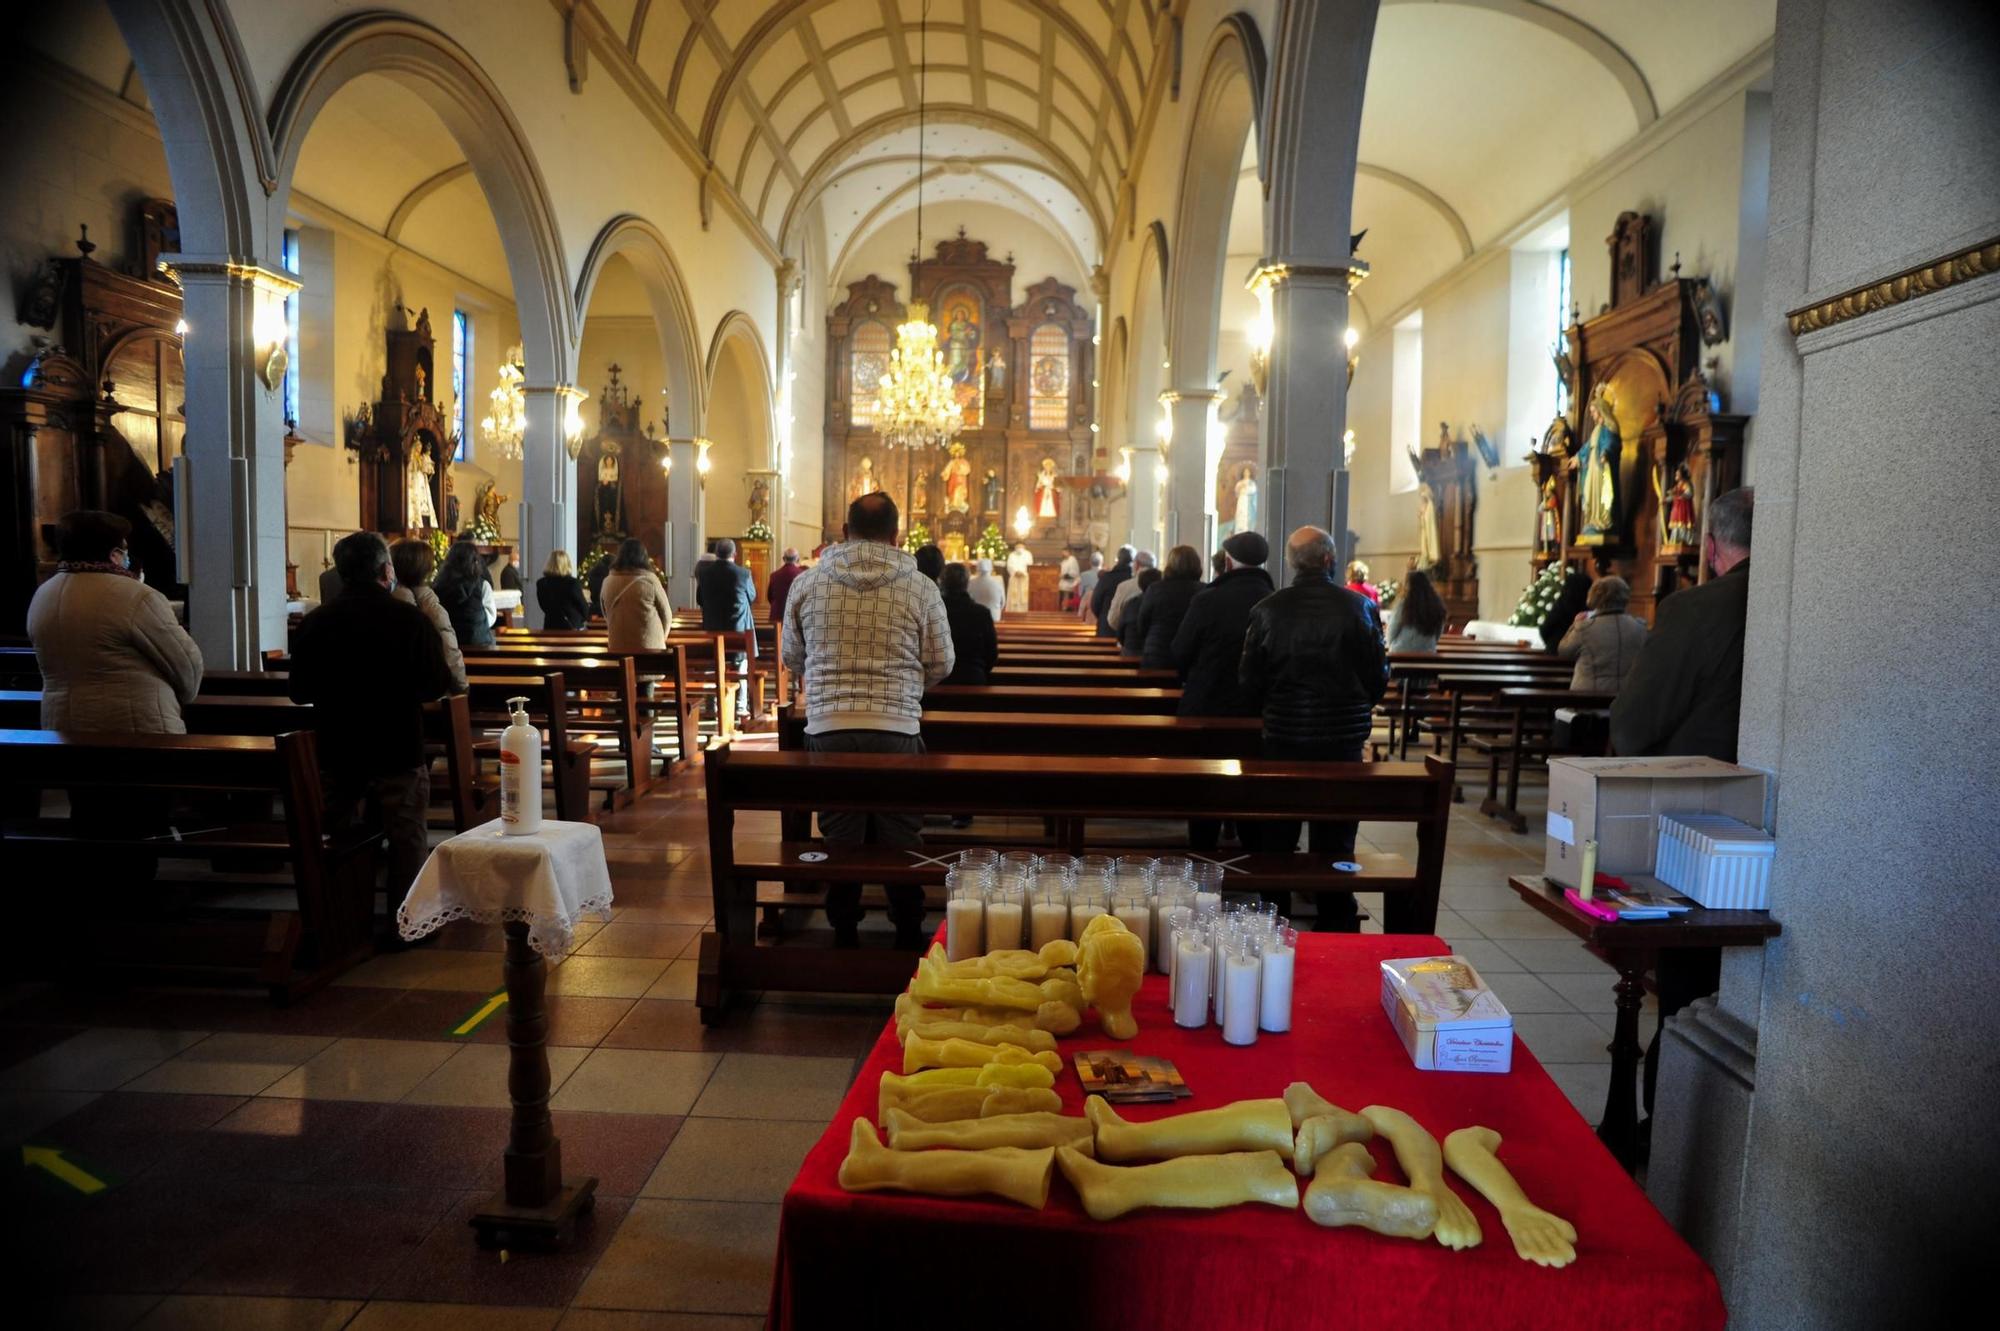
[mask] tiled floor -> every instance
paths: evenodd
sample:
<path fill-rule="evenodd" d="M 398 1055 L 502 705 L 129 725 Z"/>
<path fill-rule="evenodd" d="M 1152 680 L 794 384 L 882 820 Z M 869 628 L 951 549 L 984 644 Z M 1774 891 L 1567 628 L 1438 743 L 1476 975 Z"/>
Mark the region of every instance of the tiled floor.
<path fill-rule="evenodd" d="M 36 1297 L 30 1325 L 168 1328 L 492 1328 L 499 1331 L 755 1328 L 763 1323 L 781 1195 L 882 1026 L 887 1002 L 766 997 L 713 1031 L 701 1025 L 692 1004 L 697 939 L 710 914 L 700 783 L 684 778 L 604 824 L 618 903 L 611 924 L 584 928 L 577 951 L 550 972 L 551 1100 L 568 1174 L 597 1176 L 600 1202 L 569 1253 L 504 1260 L 473 1245 L 464 1219 L 497 1186 L 507 1129 L 504 1016 L 453 1034 L 499 988 L 498 930 L 466 923 L 448 925 L 435 946 L 375 958 L 304 1001 L 280 1010 L 251 993 L 173 989 L 120 992 L 25 983 L 0 989 L 0 1140 L 17 1163 L 24 1143 L 61 1150 L 60 1162 L 108 1185 L 87 1198 L 37 1165 L 7 1174 L 10 1213 L 26 1217 L 10 1255 Z M 1463 805 L 1452 817 L 1438 931 L 1480 967 L 1516 1016 L 1518 1031 L 1587 1118 L 1595 1119 L 1607 1092 L 1613 973 L 1513 895 L 1506 876 L 1540 867 L 1540 835 L 1515 836 Z M 1364 824 L 1366 847 L 1413 851 L 1406 829 Z M 1528 791 L 1523 810 L 1538 824 L 1540 791 Z"/>

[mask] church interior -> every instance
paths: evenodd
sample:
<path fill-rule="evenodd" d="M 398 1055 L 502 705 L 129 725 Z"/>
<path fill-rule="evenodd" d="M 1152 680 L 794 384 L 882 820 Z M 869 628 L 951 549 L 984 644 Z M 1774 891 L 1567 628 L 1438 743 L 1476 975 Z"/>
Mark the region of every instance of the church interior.
<path fill-rule="evenodd" d="M 23 6 L 8 26 L 0 249 L 13 300 L 0 317 L 0 862 L 33 938 L 0 986 L 0 1117 L 21 1326 L 619 1329 L 846 1326 L 933 1311 L 970 1324 L 1144 1318 L 1162 1325 L 1881 1327 L 1963 1307 L 2000 1160 L 1978 1124 L 1995 1100 L 1989 768 L 2000 533 L 2000 11 L 1962 0 L 391 0 L 67 0 Z M 1959 574 L 1920 571 L 1914 535 L 1941 538 Z"/>

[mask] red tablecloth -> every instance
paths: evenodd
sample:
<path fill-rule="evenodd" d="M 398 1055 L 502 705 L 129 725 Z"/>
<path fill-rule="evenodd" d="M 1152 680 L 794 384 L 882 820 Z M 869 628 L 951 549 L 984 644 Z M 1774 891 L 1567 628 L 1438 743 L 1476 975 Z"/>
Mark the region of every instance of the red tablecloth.
<path fill-rule="evenodd" d="M 1721 1328 L 1726 1316 L 1714 1276 L 1626 1175 L 1536 1060 L 1518 1040 L 1508 1075 L 1425 1072 L 1415 1070 L 1379 1006 L 1379 960 L 1445 951 L 1428 936 L 1308 935 L 1301 939 L 1293 1031 L 1241 1049 L 1223 1044 L 1218 1028 L 1183 1030 L 1170 1024 L 1163 977 L 1149 975 L 1134 1010 L 1141 1029 L 1131 1048 L 1175 1061 L 1195 1095 L 1178 1106 L 1121 1106 L 1135 1120 L 1280 1093 L 1297 1079 L 1351 1111 L 1375 1103 L 1405 1109 L 1436 1136 L 1479 1123 L 1503 1135 L 1500 1157 L 1535 1202 L 1572 1221 L 1579 1234 L 1577 1262 L 1555 1271 L 1520 1260 L 1492 1207 L 1454 1176 L 1449 1177 L 1481 1222 L 1485 1241 L 1471 1251 L 1316 1226 L 1300 1212 L 1248 1205 L 1217 1212 L 1147 1211 L 1102 1224 L 1090 1221 L 1059 1172 L 1042 1213 L 997 1201 L 942 1199 L 896 1193 L 848 1194 L 836 1182 L 856 1115 L 875 1119 L 879 1074 L 901 1068 L 892 1022 L 785 1197 L 769 1324 L 773 1331 L 822 1326 L 905 1326 L 928 1316 L 966 1325 L 1324 1329 L 1430 1325 L 1449 1328 Z M 1088 1017 L 1081 1032 L 1060 1042 L 1066 1062 L 1077 1049 L 1112 1047 Z M 1068 1113 L 1080 1113 L 1084 1096 L 1071 1067 L 1056 1082 Z M 1378 1140 L 1379 1179 L 1402 1181 L 1390 1151 Z"/>

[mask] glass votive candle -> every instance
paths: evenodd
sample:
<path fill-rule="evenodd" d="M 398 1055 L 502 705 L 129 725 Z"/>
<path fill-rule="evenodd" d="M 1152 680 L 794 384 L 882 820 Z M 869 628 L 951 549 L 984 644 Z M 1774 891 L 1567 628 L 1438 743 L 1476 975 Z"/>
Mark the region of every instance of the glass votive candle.
<path fill-rule="evenodd" d="M 1040 868 L 1044 871 L 1056 871 L 1074 875 L 1078 870 L 1079 861 L 1077 856 L 1064 852 L 1047 852 L 1039 856 Z"/>
<path fill-rule="evenodd" d="M 1102 878 L 1079 878 L 1071 887 L 1069 896 L 1070 910 L 1070 938 L 1079 940 L 1091 920 L 1106 913 L 1109 903 Z"/>
<path fill-rule="evenodd" d="M 1133 891 L 1120 888 L 1113 896 L 1113 913 L 1141 942 L 1143 950 L 1150 953 L 1154 945 L 1152 938 L 1152 913 L 1148 898 L 1144 891 Z M 1144 964 L 1144 959 L 1142 954 L 1142 969 Z"/>
<path fill-rule="evenodd" d="M 1024 874 L 1032 875 L 1038 869 L 1040 857 L 1036 853 L 1029 851 L 1014 850 L 1003 853 L 998 858 L 999 871 L 1003 877 Z"/>
<path fill-rule="evenodd" d="M 1154 861 L 1153 874 L 1156 883 L 1166 880 L 1184 880 L 1192 877 L 1196 861 L 1186 856 L 1173 855 L 1160 857 Z"/>
<path fill-rule="evenodd" d="M 1076 875 L 1079 881 L 1092 878 L 1101 878 L 1111 871 L 1114 861 L 1108 856 L 1091 854 L 1076 857 L 1074 864 Z"/>
<path fill-rule="evenodd" d="M 999 852 L 990 848 L 968 848 L 960 852 L 955 862 L 959 868 L 994 870 L 1000 860 Z"/>
<path fill-rule="evenodd" d="M 1197 912 L 1204 909 L 1219 910 L 1222 903 L 1221 896 L 1224 872 L 1220 865 L 1205 861 L 1192 864 L 1188 880 L 1194 889 Z"/>
<path fill-rule="evenodd" d="M 1067 875 L 1044 873 L 1032 897 L 1030 908 L 1030 948 L 1038 952 L 1049 942 L 1069 937 L 1070 912 Z"/>
<path fill-rule="evenodd" d="M 1021 947 L 1024 909 L 1024 893 L 1017 884 L 1003 884 L 988 889 L 985 905 L 985 952 L 990 953 L 1006 950 L 1017 950 Z"/>
<path fill-rule="evenodd" d="M 1211 968 L 1210 945 L 1204 930 L 1193 927 L 1176 931 L 1172 1003 L 1175 1026 L 1195 1029 L 1206 1024 L 1208 1016 L 1208 980 Z"/>
<path fill-rule="evenodd" d="M 1176 880 L 1156 880 L 1152 902 L 1153 910 L 1154 936 L 1150 952 L 1155 972 L 1168 973 L 1172 962 L 1171 917 L 1177 909 L 1186 909 L 1191 919 L 1193 894 L 1184 882 Z"/>
<path fill-rule="evenodd" d="M 1261 961 L 1254 938 L 1238 938 L 1224 962 L 1223 988 L 1228 995 L 1222 1022 L 1224 1042 L 1234 1045 L 1254 1044 L 1258 1037 L 1261 994 Z"/>
<path fill-rule="evenodd" d="M 1276 1033 L 1290 1031 L 1296 955 L 1297 931 L 1288 924 L 1281 922 L 1263 949 L 1260 1004 L 1258 1023 L 1261 1030 Z"/>
<path fill-rule="evenodd" d="M 946 952 L 948 961 L 959 961 L 978 956 L 984 944 L 984 899 L 990 876 L 982 872 L 953 869 L 946 872 L 945 883 L 947 897 L 946 916 Z"/>

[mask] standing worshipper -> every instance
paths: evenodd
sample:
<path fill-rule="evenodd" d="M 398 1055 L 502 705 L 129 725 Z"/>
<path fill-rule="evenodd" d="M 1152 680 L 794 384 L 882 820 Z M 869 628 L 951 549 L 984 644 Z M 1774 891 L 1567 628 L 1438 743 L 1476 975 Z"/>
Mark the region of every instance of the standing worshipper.
<path fill-rule="evenodd" d="M 997 635 L 992 619 L 985 609 L 972 600 L 969 594 L 969 574 L 964 564 L 946 565 L 937 581 L 945 609 L 955 658 L 954 670 L 941 682 L 945 684 L 987 685 L 990 681 L 990 672 L 997 663 Z"/>
<path fill-rule="evenodd" d="M 390 547 L 392 570 L 395 580 L 392 594 L 399 600 L 417 607 L 438 632 L 454 686 L 451 692 L 462 693 L 467 690 L 467 676 L 462 653 L 451 621 L 429 584 L 435 564 L 435 552 L 427 540 L 407 539 L 396 543 Z"/>
<path fill-rule="evenodd" d="M 644 544 L 635 537 L 622 541 L 602 588 L 602 611 L 607 627 L 607 647 L 614 653 L 663 649 L 673 612 L 661 580 L 653 573 Z"/>
<path fill-rule="evenodd" d="M 1424 570 L 1412 568 L 1408 573 L 1404 587 L 1392 611 L 1388 626 L 1388 651 L 1434 653 L 1448 617 L 1447 609 L 1432 580 Z"/>
<path fill-rule="evenodd" d="M 754 575 L 736 561 L 737 548 L 733 539 L 721 538 L 714 543 L 715 560 L 697 566 L 695 577 L 697 603 L 701 610 L 703 630 L 726 632 L 754 632 L 753 612 L 755 594 Z M 736 693 L 736 714 L 739 721 L 747 719 L 749 711 L 749 682 L 746 676 Z M 726 655 L 726 669 L 733 675 L 747 670 L 746 652 L 732 651 Z"/>
<path fill-rule="evenodd" d="M 1192 599 L 1171 644 L 1172 665 L 1181 673 L 1183 686 L 1177 716 L 1256 716 L 1257 706 L 1246 698 L 1239 682 L 1239 665 L 1251 609 L 1273 592 L 1274 585 L 1264 566 L 1268 558 L 1268 542 L 1259 532 L 1248 530 L 1233 533 L 1223 544 L 1224 570 Z M 1189 845 L 1198 852 L 1211 853 L 1220 842 L 1221 821 L 1201 819 L 1189 821 Z"/>
<path fill-rule="evenodd" d="M 800 563 L 800 555 L 796 548 L 786 547 L 782 553 L 780 567 L 772 572 L 767 582 L 767 598 L 770 609 L 770 619 L 773 624 L 782 624 L 785 602 L 793 583 L 804 571 Z"/>
<path fill-rule="evenodd" d="M 1101 574 L 1097 580 L 1089 602 L 1090 610 L 1097 623 L 1097 636 L 1104 637 L 1115 636 L 1115 631 L 1108 620 L 1111 603 L 1119 587 L 1134 575 L 1133 563 L 1136 553 L 1134 547 L 1125 544 L 1118 549 L 1114 566 Z"/>
<path fill-rule="evenodd" d="M 946 609 L 937 586 L 917 572 L 913 557 L 896 547 L 900 514 L 890 496 L 874 491 L 850 504 L 842 543 L 827 550 L 809 578 L 797 585 L 788 601 L 782 637 L 786 668 L 804 679 L 807 704 L 806 747 L 809 752 L 920 754 L 925 751 L 920 732 L 923 692 L 948 676 L 956 664 Z M 820 812 L 820 833 L 831 846 L 874 844 L 905 847 L 921 845 L 921 815 L 877 812 Z M 916 951 L 924 946 L 922 889 L 917 885 L 887 887 L 898 947 Z M 839 947 L 858 947 L 859 884 L 837 884 L 828 889 L 826 909 Z"/>
<path fill-rule="evenodd" d="M 1079 563 L 1073 550 L 1064 550 L 1059 566 L 1057 589 L 1059 596 L 1058 605 L 1060 610 L 1067 612 L 1073 610 L 1080 576 Z"/>
<path fill-rule="evenodd" d="M 495 641 L 493 629 L 497 619 L 493 588 L 476 545 L 468 539 L 460 539 L 449 548 L 443 565 L 434 578 L 431 588 L 450 619 L 461 647 L 491 647 Z M 343 593 L 353 583 L 343 575 Z"/>
<path fill-rule="evenodd" d="M 1017 542 L 1006 559 L 1007 574 L 1005 608 L 1008 613 L 1027 613 L 1030 603 L 1028 570 L 1034 563 L 1034 557 L 1024 543 Z"/>
<path fill-rule="evenodd" d="M 1661 602 L 1653 631 L 1611 709 L 1613 749 L 1619 756 L 1702 755 L 1734 763 L 1737 752 L 1754 494 L 1747 486 L 1718 496 L 1709 505 L 1702 555 L 1716 576 L 1706 583 L 1680 591 Z"/>
<path fill-rule="evenodd" d="M 543 615 L 545 629 L 576 630 L 585 627 L 590 613 L 581 582 L 575 577 L 570 556 L 566 550 L 553 550 L 547 560 L 543 573 L 536 581 L 536 598 Z"/>
<path fill-rule="evenodd" d="M 1259 706 L 1263 720 L 1262 754 L 1265 758 L 1344 762 L 1360 762 L 1371 730 L 1373 709 L 1385 692 L 1388 674 L 1379 611 L 1372 600 L 1335 582 L 1333 537 L 1319 527 L 1301 527 L 1288 538 L 1287 557 L 1294 574 L 1292 584 L 1261 601 L 1250 614 L 1238 671 L 1244 694 Z M 1353 858 L 1357 827 L 1352 821 L 1314 821 L 1309 827 L 1309 846 L 1314 855 L 1342 862 Z M 1352 893 L 1319 894 L 1315 930 L 1355 932 L 1359 916 Z M 1265 823 L 1254 839 L 1271 851 L 1297 848 L 1297 822 Z"/>
<path fill-rule="evenodd" d="M 970 579 L 970 594 L 973 601 L 988 610 L 992 620 L 996 623 L 1000 621 L 1007 598 L 1006 589 L 1001 579 L 995 574 L 992 559 L 983 557 L 977 561 L 977 574 Z"/>
<path fill-rule="evenodd" d="M 1130 567 L 1130 576 L 1120 581 L 1114 588 L 1106 603 L 1105 624 L 1120 641 L 1122 654 L 1137 655 L 1137 641 L 1127 642 L 1136 635 L 1136 626 L 1128 628 L 1125 623 L 1126 608 L 1145 590 L 1138 582 L 1143 573 L 1156 568 L 1156 557 L 1150 550 L 1140 550 L 1133 556 Z M 1100 580 L 1100 595 L 1104 585 Z"/>
<path fill-rule="evenodd" d="M 1104 557 L 1102 551 L 1092 550 L 1089 556 L 1088 563 L 1079 576 L 1077 584 L 1075 611 L 1080 619 L 1090 619 L 1093 596 L 1103 571 Z"/>
<path fill-rule="evenodd" d="M 1143 593 L 1137 608 L 1137 623 L 1142 669 L 1174 669 L 1172 650 L 1173 641 L 1195 597 L 1205 589 L 1201 580 L 1202 559 L 1193 546 L 1179 545 L 1170 550 L 1165 565 L 1163 578 Z"/>
<path fill-rule="evenodd" d="M 428 853 L 426 821 L 430 785 L 421 706 L 454 690 L 439 632 L 419 608 L 396 599 L 390 551 L 381 535 L 359 531 L 340 540 L 333 554 L 343 582 L 340 596 L 305 617 L 294 634 L 288 690 L 293 701 L 313 705 L 329 832 L 338 834 L 358 824 L 366 805 L 375 811 L 389 846 L 385 883 L 389 918 L 387 942 L 395 947 L 395 915 Z"/>

